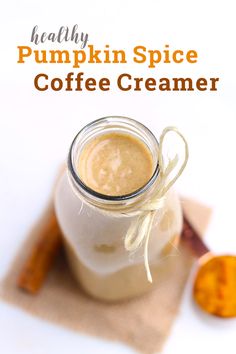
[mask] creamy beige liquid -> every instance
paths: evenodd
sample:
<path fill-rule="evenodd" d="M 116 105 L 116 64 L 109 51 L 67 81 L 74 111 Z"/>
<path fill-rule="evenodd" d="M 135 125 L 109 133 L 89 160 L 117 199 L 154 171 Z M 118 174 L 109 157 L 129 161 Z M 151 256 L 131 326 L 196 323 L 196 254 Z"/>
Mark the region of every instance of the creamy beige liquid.
<path fill-rule="evenodd" d="M 78 160 L 77 171 L 81 179 L 87 186 L 96 191 L 103 194 L 113 196 L 119 196 L 128 194 L 133 192 L 144 186 L 148 182 L 152 175 L 154 170 L 152 155 L 147 146 L 139 139 L 127 134 L 119 133 L 108 133 L 96 137 L 89 142 L 83 149 Z"/>
<path fill-rule="evenodd" d="M 109 214 L 101 213 L 95 208 L 90 208 L 89 204 L 83 206 L 83 202 L 76 196 L 68 183 L 68 179 L 65 175 L 57 194 L 56 207 L 58 218 L 64 234 L 64 240 L 71 267 L 82 288 L 90 295 L 101 300 L 112 301 L 127 299 L 140 295 L 150 290 L 173 274 L 178 257 L 170 257 L 175 250 L 172 244 L 177 241 L 182 227 L 182 215 L 180 203 L 176 195 L 172 193 L 167 194 L 161 220 L 157 218 L 152 227 L 150 238 L 150 245 L 155 245 L 155 252 L 149 261 L 154 284 L 149 283 L 142 258 L 131 263 L 126 256 L 127 252 L 123 245 L 125 233 L 130 225 L 125 216 L 114 219 Z M 83 148 L 78 157 L 76 169 L 83 182 L 92 189 L 103 194 L 113 196 L 129 194 L 140 188 L 148 182 L 153 174 L 155 166 L 151 152 L 145 144 L 139 139 L 127 134 L 114 132 L 116 133 L 105 133 L 90 140 Z M 110 268 L 105 272 L 104 267 Z"/>

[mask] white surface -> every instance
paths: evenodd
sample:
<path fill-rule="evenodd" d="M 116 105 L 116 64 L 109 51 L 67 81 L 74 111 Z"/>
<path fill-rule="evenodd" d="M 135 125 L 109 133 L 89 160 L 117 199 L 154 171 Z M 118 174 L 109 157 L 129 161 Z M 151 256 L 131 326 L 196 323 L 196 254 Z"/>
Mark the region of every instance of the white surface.
<path fill-rule="evenodd" d="M 236 144 L 235 55 L 235 20 L 234 1 L 146 1 L 96 1 L 88 2 L 76 1 L 64 2 L 43 0 L 39 2 L 10 0 L 1 4 L 1 53 L 0 158 L 1 173 L 0 194 L 0 277 L 2 278 L 30 228 L 42 211 L 50 193 L 57 170 L 67 153 L 70 142 L 77 131 L 90 120 L 111 114 L 130 116 L 144 122 L 158 135 L 163 127 L 170 124 L 178 126 L 188 138 L 190 147 L 190 160 L 187 168 L 177 187 L 181 193 L 198 199 L 213 207 L 214 213 L 206 235 L 207 244 L 217 252 L 236 252 L 235 213 L 235 182 L 236 178 L 235 159 Z M 49 72 L 51 76 L 71 72 L 71 66 L 56 67 L 29 65 L 21 66 L 17 65 L 16 45 L 28 45 L 32 27 L 37 24 L 45 31 L 56 30 L 61 25 L 72 25 L 77 23 L 83 31 L 88 32 L 92 43 L 101 48 L 108 43 L 115 48 L 129 49 L 136 45 L 144 45 L 153 49 L 162 48 L 165 42 L 176 48 L 195 49 L 199 52 L 199 63 L 193 66 L 179 66 L 176 76 L 221 77 L 219 92 L 161 93 L 128 93 L 115 90 L 107 93 L 49 92 L 39 93 L 33 87 L 33 77 L 40 72 Z M 110 343 L 71 332 L 33 317 L 0 301 L 0 353 L 21 354 L 77 353 L 131 353 L 132 350 L 118 344 Z M 200 313 L 191 302 L 191 279 L 186 289 L 179 315 L 175 322 L 163 353 L 168 354 L 208 352 L 234 354 L 236 350 L 235 340 L 236 322 L 218 320 Z M 174 76 L 176 67 L 172 65 L 150 70 L 143 66 L 128 65 L 124 67 L 98 66 L 82 68 L 89 75 L 113 77 L 122 72 L 148 76 Z"/>

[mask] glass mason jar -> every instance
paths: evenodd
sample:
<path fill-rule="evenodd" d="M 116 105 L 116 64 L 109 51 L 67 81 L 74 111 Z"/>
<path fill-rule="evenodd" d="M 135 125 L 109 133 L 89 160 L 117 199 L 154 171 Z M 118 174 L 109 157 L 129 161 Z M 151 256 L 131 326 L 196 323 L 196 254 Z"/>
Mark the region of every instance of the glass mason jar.
<path fill-rule="evenodd" d="M 158 162 L 158 142 L 150 130 L 140 123 L 130 118 L 115 116 L 99 119 L 87 125 L 78 133 L 73 141 L 69 152 L 67 170 L 58 182 L 55 195 L 55 208 L 59 224 L 63 233 L 65 246 L 70 266 L 81 287 L 89 294 L 94 297 L 106 301 L 116 301 L 131 298 L 151 290 L 164 280 L 168 280 L 168 273 L 174 270 L 176 257 L 168 257 L 176 252 L 176 248 L 182 228 L 182 212 L 180 202 L 173 190 L 168 191 L 165 197 L 163 208 L 155 213 L 148 246 L 148 254 L 149 264 L 153 280 L 152 284 L 148 281 L 143 258 L 144 251 L 142 246 L 134 252 L 127 251 L 124 244 L 124 238 L 131 224 L 137 216 L 135 213 L 152 194 L 158 184 L 159 167 Z M 101 194 L 91 189 L 83 183 L 76 169 L 78 158 L 85 145 L 97 135 L 114 132 L 129 134 L 141 140 L 150 150 L 154 163 L 155 168 L 152 177 L 142 188 L 130 194 L 121 196 L 110 196 Z"/>

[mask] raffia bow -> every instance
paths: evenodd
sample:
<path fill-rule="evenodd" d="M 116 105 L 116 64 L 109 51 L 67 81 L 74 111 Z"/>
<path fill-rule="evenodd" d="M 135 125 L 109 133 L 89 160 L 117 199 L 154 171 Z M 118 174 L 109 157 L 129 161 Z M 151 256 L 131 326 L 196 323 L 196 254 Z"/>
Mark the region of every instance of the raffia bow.
<path fill-rule="evenodd" d="M 138 216 L 131 224 L 125 236 L 124 244 L 127 251 L 136 251 L 144 243 L 144 262 L 148 281 L 152 283 L 152 277 L 149 264 L 148 255 L 148 245 L 153 222 L 156 212 L 161 210 L 163 208 L 165 201 L 165 196 L 167 192 L 173 185 L 180 176 L 185 168 L 188 160 L 189 154 L 188 145 L 186 140 L 176 127 L 166 127 L 163 131 L 160 137 L 159 142 L 158 160 L 159 166 L 158 183 L 157 188 L 151 197 L 142 207 Z M 178 163 L 179 159 L 177 154 L 173 159 L 169 159 L 167 166 L 164 166 L 163 155 L 163 145 L 164 139 L 169 132 L 174 132 L 181 138 L 184 143 L 185 151 L 185 159 L 174 177 L 168 181 L 169 176 L 174 170 Z"/>

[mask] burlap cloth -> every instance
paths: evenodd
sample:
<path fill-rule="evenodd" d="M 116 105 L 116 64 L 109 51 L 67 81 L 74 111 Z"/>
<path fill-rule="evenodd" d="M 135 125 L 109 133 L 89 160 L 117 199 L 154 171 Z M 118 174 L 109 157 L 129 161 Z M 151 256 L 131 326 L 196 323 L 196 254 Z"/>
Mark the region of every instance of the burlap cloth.
<path fill-rule="evenodd" d="M 38 295 L 34 296 L 25 293 L 16 287 L 16 279 L 26 257 L 37 237 L 48 213 L 46 212 L 35 226 L 21 248 L 9 272 L 0 285 L 0 297 L 6 301 L 22 308 L 34 315 L 71 329 L 110 340 L 121 341 L 131 346 L 140 352 L 150 354 L 160 352 L 169 332 L 179 308 L 182 293 L 186 283 L 193 260 L 191 254 L 182 243 L 179 247 L 180 253 L 176 260 L 176 268 L 170 278 L 155 290 L 144 296 L 125 302 L 114 304 L 108 304 L 96 301 L 88 297 L 81 291 L 70 272 L 63 253 L 61 254 L 49 275 L 44 286 Z M 198 231 L 203 234 L 209 221 L 210 209 L 193 201 L 183 200 L 183 206 L 186 213 Z"/>

